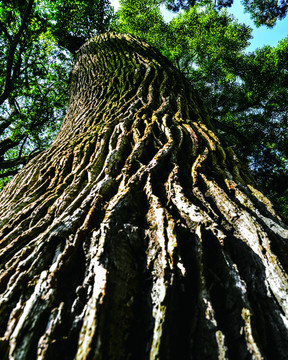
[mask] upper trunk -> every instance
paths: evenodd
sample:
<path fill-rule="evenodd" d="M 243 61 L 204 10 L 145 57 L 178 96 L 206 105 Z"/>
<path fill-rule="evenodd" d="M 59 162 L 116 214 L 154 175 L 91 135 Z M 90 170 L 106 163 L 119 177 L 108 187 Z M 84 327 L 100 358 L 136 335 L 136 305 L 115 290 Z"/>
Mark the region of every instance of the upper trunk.
<path fill-rule="evenodd" d="M 288 230 L 274 213 L 267 199 L 255 189 L 248 172 L 237 159 L 231 148 L 225 148 L 220 142 L 197 95 L 179 72 L 155 50 L 138 39 L 125 35 L 106 34 L 89 40 L 77 53 L 71 84 L 71 94 L 68 112 L 59 134 L 49 149 L 36 157 L 14 178 L 1 194 L 0 259 L 1 263 L 0 302 L 0 356 L 14 360 L 53 359 L 124 359 L 284 359 L 288 359 L 288 300 L 287 296 Z"/>

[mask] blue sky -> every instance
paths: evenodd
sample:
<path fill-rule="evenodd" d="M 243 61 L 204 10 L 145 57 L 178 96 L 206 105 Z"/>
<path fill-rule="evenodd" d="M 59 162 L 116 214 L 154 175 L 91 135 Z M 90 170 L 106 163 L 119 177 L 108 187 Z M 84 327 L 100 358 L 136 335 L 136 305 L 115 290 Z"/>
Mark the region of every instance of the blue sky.
<path fill-rule="evenodd" d="M 253 29 L 252 33 L 253 37 L 250 42 L 250 45 L 247 49 L 247 51 L 252 51 L 259 47 L 266 45 L 276 46 L 279 41 L 284 38 L 288 35 L 288 16 L 282 20 L 277 22 L 275 26 L 271 29 L 264 26 L 257 28 L 254 26 L 253 22 L 250 18 L 250 14 L 244 13 L 244 9 L 241 4 L 240 0 L 234 0 L 233 6 L 229 10 L 239 21 L 248 25 Z M 166 10 L 163 5 L 162 9 L 164 17 L 168 22 L 174 14 Z M 116 11 L 119 6 L 119 0 L 110 0 L 112 5 L 113 5 Z"/>

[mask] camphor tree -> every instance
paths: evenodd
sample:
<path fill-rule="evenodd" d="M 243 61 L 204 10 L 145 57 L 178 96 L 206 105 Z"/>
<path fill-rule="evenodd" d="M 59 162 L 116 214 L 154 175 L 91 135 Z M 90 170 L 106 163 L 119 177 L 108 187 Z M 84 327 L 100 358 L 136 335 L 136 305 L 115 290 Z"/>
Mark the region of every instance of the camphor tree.
<path fill-rule="evenodd" d="M 1 243 L 0 352 L 1 359 L 181 359 L 286 359 L 288 351 L 287 245 L 288 230 L 274 212 L 268 200 L 257 190 L 247 170 L 237 159 L 232 149 L 221 143 L 198 96 L 179 71 L 165 58 L 152 47 L 132 36 L 107 33 L 89 40 L 77 53 L 72 74 L 69 108 L 59 133 L 49 149 L 35 157 L 13 179 L 0 194 Z"/>

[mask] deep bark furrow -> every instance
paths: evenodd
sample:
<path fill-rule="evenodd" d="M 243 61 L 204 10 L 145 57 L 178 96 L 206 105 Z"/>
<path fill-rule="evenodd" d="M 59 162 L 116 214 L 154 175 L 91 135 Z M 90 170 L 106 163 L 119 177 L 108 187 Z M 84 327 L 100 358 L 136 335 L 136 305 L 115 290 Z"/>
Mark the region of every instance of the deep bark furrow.
<path fill-rule="evenodd" d="M 162 359 L 288 359 L 288 300 L 287 253 L 288 229 L 274 213 L 268 200 L 256 190 L 248 172 L 238 160 L 232 150 L 225 147 L 217 136 L 197 95 L 179 72 L 155 50 L 140 40 L 127 35 L 105 34 L 91 40 L 78 51 L 72 75 L 69 108 L 61 129 L 51 148 L 34 158 L 11 182 L 0 195 L 0 357 L 4 359 L 25 360 L 75 359 L 79 360 Z"/>

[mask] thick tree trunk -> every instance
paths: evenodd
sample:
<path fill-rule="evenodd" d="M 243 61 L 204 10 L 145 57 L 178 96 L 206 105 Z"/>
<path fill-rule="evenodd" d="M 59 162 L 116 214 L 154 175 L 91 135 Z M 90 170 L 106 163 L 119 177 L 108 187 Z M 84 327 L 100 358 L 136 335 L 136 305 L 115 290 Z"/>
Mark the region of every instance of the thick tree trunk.
<path fill-rule="evenodd" d="M 288 245 L 288 229 L 274 213 L 267 199 L 255 189 L 247 171 L 239 162 L 232 150 L 221 145 L 197 96 L 181 74 L 154 49 L 137 39 L 126 35 L 105 34 L 86 43 L 78 52 L 72 76 L 70 105 L 59 135 L 48 150 L 34 158 L 10 183 L 1 194 L 0 203 L 1 230 L 0 237 L 1 278 L 0 289 L 0 358 L 20 360 L 47 359 L 139 360 L 143 359 L 288 359 Z"/>

